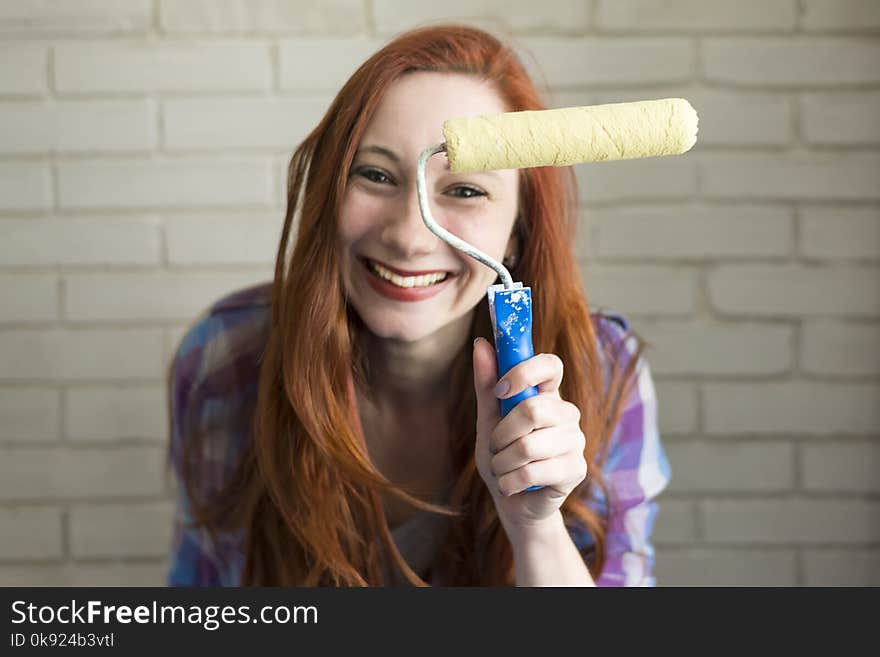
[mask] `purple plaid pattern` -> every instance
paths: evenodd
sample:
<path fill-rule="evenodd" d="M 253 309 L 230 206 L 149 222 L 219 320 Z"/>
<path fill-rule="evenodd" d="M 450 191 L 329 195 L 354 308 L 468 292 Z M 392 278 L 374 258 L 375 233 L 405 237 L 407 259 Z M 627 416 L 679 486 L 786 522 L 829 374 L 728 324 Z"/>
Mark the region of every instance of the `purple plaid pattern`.
<path fill-rule="evenodd" d="M 195 427 L 206 432 L 205 459 L 210 490 L 215 490 L 229 473 L 234 460 L 248 440 L 256 393 L 259 362 L 268 332 L 271 284 L 264 284 L 236 292 L 218 301 L 185 335 L 177 351 L 171 381 L 171 460 L 179 485 L 168 583 L 172 586 L 239 586 L 244 559 L 241 535 L 226 535 L 215 541 L 204 531 L 187 527 L 190 518 L 189 503 L 181 482 L 181 448 L 185 435 Z M 623 403 L 622 414 L 614 430 L 604 470 L 611 500 L 606 565 L 596 583 L 601 586 L 651 586 L 657 584 L 653 575 L 654 551 L 650 539 L 658 507 L 654 498 L 667 486 L 671 470 L 660 440 L 657 423 L 657 400 L 648 362 L 641 358 L 637 367 L 637 384 Z M 609 340 L 617 347 L 629 326 L 622 316 L 606 312 L 591 315 L 599 338 Z M 576 547 L 584 550 L 592 544 L 592 536 L 582 527 L 568 527 Z M 587 501 L 596 510 L 604 510 L 609 502 L 599 493 Z M 631 337 L 624 345 L 622 367 L 632 355 L 635 341 Z"/>

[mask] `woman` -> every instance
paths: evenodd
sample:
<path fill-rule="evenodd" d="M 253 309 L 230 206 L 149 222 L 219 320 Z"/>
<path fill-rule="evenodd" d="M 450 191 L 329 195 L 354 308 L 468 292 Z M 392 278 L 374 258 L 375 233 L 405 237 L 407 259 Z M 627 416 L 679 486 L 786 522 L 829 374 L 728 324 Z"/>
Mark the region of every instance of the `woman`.
<path fill-rule="evenodd" d="M 430 159 L 426 176 L 435 218 L 446 228 L 507 265 L 515 280 L 532 287 L 535 355 L 498 381 L 486 295 L 496 273 L 437 239 L 421 222 L 415 191 L 415 164 L 421 149 L 442 142 L 441 121 L 452 117 L 544 108 L 535 89 L 513 53 L 484 31 L 445 25 L 404 34 L 370 57 L 342 88 L 319 125 L 296 150 L 289 166 L 287 211 L 273 283 L 238 292 L 218 302 L 182 340 L 171 374 L 172 463 L 181 484 L 169 583 L 181 585 L 537 585 L 654 584 L 650 535 L 656 510 L 653 499 L 667 483 L 670 471 L 656 429 L 656 403 L 649 369 L 623 317 L 589 312 L 571 247 L 578 218 L 571 168 L 546 168 L 452 175 L 443 156 Z M 497 401 L 535 384 L 540 394 L 519 404 L 502 421 Z M 288 250 L 295 215 L 299 228 L 291 254 Z"/>

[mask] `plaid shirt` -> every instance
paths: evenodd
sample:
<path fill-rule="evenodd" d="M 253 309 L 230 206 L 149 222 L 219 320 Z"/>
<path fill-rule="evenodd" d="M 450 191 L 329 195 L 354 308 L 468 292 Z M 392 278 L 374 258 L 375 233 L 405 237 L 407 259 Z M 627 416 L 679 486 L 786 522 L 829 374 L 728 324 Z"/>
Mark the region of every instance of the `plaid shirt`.
<path fill-rule="evenodd" d="M 171 412 L 172 428 L 170 456 L 177 480 L 181 481 L 182 440 L 195 422 L 206 433 L 205 458 L 209 486 L 219 487 L 248 441 L 257 388 L 259 360 L 268 334 L 270 283 L 239 291 L 218 301 L 184 337 L 177 352 L 171 377 Z M 656 585 L 652 570 L 655 554 L 650 538 L 658 508 L 654 499 L 666 486 L 670 477 L 670 467 L 659 437 L 657 422 L 657 400 L 648 362 L 641 358 L 637 368 L 637 384 L 625 401 L 603 468 L 611 500 L 608 532 L 606 538 L 607 562 L 596 583 L 601 586 Z M 172 551 L 168 582 L 171 586 L 239 586 L 244 560 L 241 535 L 226 534 L 214 542 L 204 530 L 184 526 L 191 518 L 185 488 L 178 482 L 178 501 L 173 530 Z M 629 326 L 622 316 L 606 312 L 591 315 L 599 337 L 608 336 L 618 346 Z M 573 541 L 579 549 L 589 548 L 594 540 L 584 528 L 568 527 Z M 594 510 L 604 510 L 608 501 L 598 493 L 586 501 Z M 629 338 L 622 351 L 623 367 L 632 358 L 634 339 Z M 607 386 L 609 371 L 605 363 L 605 381 Z"/>

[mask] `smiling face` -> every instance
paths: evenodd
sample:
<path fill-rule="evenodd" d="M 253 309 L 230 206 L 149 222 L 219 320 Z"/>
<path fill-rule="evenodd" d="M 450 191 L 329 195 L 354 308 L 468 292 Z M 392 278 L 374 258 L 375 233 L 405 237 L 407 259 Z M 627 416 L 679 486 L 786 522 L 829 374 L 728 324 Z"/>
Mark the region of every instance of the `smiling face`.
<path fill-rule="evenodd" d="M 495 89 L 475 76 L 415 71 L 400 78 L 389 87 L 365 131 L 353 162 L 339 217 L 340 264 L 345 293 L 367 327 L 378 337 L 414 342 L 432 334 L 454 322 L 467 319 L 498 276 L 494 271 L 445 243 L 428 230 L 420 215 L 416 190 L 416 165 L 420 151 L 443 142 L 442 123 L 451 118 L 506 112 L 507 108 Z M 445 154 L 438 154 L 428 160 L 426 178 L 430 206 L 435 220 L 444 228 L 499 261 L 505 253 L 517 213 L 519 173 L 515 170 L 461 174 L 451 174 Z"/>

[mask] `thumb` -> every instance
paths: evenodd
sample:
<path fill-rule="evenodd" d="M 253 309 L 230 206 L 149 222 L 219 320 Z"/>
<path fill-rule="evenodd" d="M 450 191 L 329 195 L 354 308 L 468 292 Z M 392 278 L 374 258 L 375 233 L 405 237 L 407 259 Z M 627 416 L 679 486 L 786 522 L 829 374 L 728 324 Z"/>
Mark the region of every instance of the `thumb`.
<path fill-rule="evenodd" d="M 477 402 L 477 436 L 488 436 L 500 420 L 500 404 L 494 393 L 494 387 L 497 382 L 497 367 L 495 351 L 492 345 L 484 338 L 478 338 L 474 344 L 473 360 L 474 374 L 474 384 Z"/>

